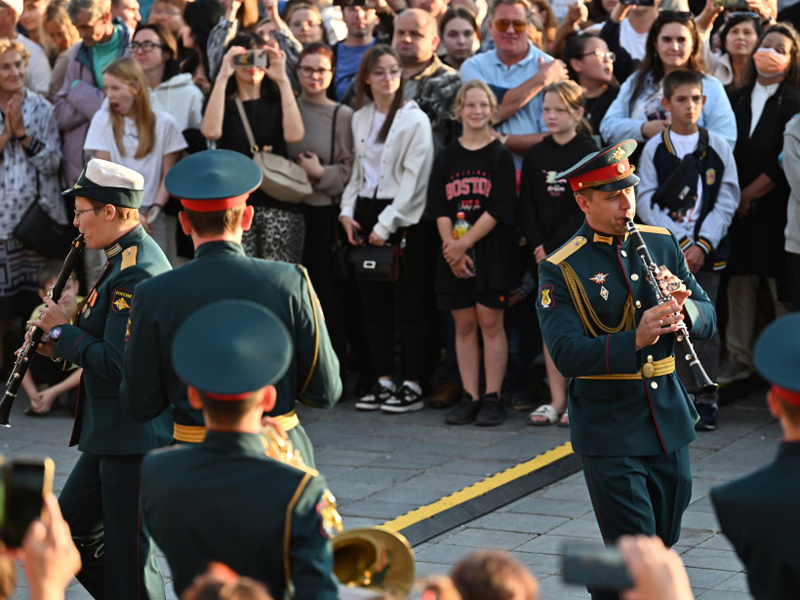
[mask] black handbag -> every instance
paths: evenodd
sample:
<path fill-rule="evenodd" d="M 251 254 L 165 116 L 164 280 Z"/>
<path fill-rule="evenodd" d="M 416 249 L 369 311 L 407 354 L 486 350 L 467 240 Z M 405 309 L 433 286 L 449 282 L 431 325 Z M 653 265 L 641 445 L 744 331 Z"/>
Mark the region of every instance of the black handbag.
<path fill-rule="evenodd" d="M 403 257 L 405 246 L 405 231 L 399 245 L 374 246 L 370 245 L 352 247 L 350 251 L 350 261 L 353 266 L 355 279 L 360 281 L 375 282 L 397 282 L 403 274 Z"/>
<path fill-rule="evenodd" d="M 63 259 L 69 250 L 72 240 L 77 236 L 77 229 L 70 224 L 64 225 L 58 223 L 48 215 L 38 202 L 38 176 L 36 199 L 25 212 L 19 222 L 13 230 L 13 236 L 20 240 L 27 247 L 48 258 L 56 258 Z"/>

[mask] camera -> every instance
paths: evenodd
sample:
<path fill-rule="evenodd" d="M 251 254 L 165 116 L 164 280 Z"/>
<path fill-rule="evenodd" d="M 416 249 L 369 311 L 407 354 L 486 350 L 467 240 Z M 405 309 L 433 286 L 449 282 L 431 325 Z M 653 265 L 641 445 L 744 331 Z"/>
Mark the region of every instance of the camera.
<path fill-rule="evenodd" d="M 579 542 L 565 544 L 563 555 L 563 578 L 566 583 L 581 584 L 591 589 L 616 591 L 634 588 L 634 584 L 623 557 L 617 548 L 613 546 L 600 546 Z"/>
<path fill-rule="evenodd" d="M 654 6 L 654 0 L 621 0 L 621 4 L 628 6 Z"/>
<path fill-rule="evenodd" d="M 8 548 L 17 548 L 21 545 L 30 523 L 41 516 L 44 495 L 51 492 L 54 472 L 54 462 L 48 457 L 18 457 L 7 464 L 0 455 L 0 541 Z"/>
<path fill-rule="evenodd" d="M 249 50 L 242 54 L 233 55 L 233 66 L 253 66 L 264 69 L 269 68 L 269 57 L 265 49 L 259 49 L 255 50 Z"/>

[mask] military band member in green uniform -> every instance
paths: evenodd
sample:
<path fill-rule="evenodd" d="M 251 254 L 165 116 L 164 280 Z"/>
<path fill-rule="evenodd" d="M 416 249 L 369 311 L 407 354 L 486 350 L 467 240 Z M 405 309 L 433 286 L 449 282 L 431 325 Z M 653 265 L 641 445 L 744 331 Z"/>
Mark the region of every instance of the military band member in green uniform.
<path fill-rule="evenodd" d="M 189 403 L 204 413 L 207 430 L 203 443 L 182 445 L 152 453 L 145 458 L 142 471 L 142 513 L 148 530 L 165 554 L 173 575 L 176 594 L 180 595 L 211 561 L 223 563 L 239 574 L 264 582 L 275 599 L 333 600 L 339 597 L 333 570 L 330 537 L 342 523 L 322 476 L 306 466 L 281 462 L 265 455 L 268 443 L 260 428 L 261 413 L 270 411 L 276 400 L 276 388 L 272 385 L 290 368 L 294 352 L 289 332 L 280 318 L 259 304 L 248 301 L 224 300 L 207 305 L 188 317 L 176 333 L 172 350 L 172 363 L 179 377 L 188 385 Z"/>
<path fill-rule="evenodd" d="M 800 555 L 797 551 L 797 541 L 800 536 L 800 521 L 798 514 L 800 497 L 800 313 L 794 313 L 772 322 L 763 332 L 755 345 L 754 360 L 759 373 L 771 386 L 767 396 L 768 409 L 780 422 L 784 434 L 774 462 L 747 476 L 711 490 L 711 499 L 723 533 L 728 537 L 746 568 L 750 592 L 755 600 L 776 600 L 797 597 L 800 593 Z"/>
<path fill-rule="evenodd" d="M 87 248 L 105 250 L 107 263 L 98 281 L 78 308 L 78 314 L 73 319 L 47 297 L 38 324 L 49 336 L 49 342 L 39 347 L 39 352 L 84 368 L 70 445 L 77 444 L 82 453 L 65 484 L 59 500 L 63 513 L 82 556 L 83 567 L 77 578 L 95 599 L 165 599 L 165 589 L 151 540 L 141 528 L 138 509 L 141 458 L 148 451 L 170 444 L 172 424 L 166 415 L 145 423 L 136 422 L 123 409 L 119 396 L 125 333 L 135 289 L 138 283 L 171 269 L 166 256 L 140 225 L 139 213 L 144 181 L 139 173 L 107 161 L 94 159 L 88 163 L 76 184 L 63 194 L 75 198 L 75 224 L 84 236 Z"/>
<path fill-rule="evenodd" d="M 624 534 L 659 535 L 667 546 L 677 543 L 683 513 L 692 495 L 688 445 L 695 437 L 696 412 L 676 374 L 674 352 L 676 324 L 683 319 L 695 339 L 708 339 L 717 326 L 714 308 L 689 271 L 677 241 L 667 229 L 639 226 L 641 234 L 656 264 L 665 266 L 659 284 L 663 289 L 673 283 L 672 300 L 658 306 L 645 269 L 627 233 L 626 222 L 634 218 L 636 203 L 633 187 L 639 180 L 628 160 L 637 143 L 630 140 L 589 155 L 556 179 L 569 178 L 577 203 L 586 216 L 584 224 L 569 241 L 540 264 L 540 289 L 536 305 L 544 340 L 559 371 L 570 380 L 568 397 L 572 446 L 580 458 L 602 537 L 609 543 Z M 595 590 L 592 597 L 605 597 Z"/>
<path fill-rule="evenodd" d="M 243 231 L 249 229 L 253 218 L 253 208 L 246 205 L 247 197 L 261 182 L 261 170 L 250 158 L 228 150 L 214 150 L 197 153 L 179 162 L 167 175 L 166 186 L 171 195 L 181 199 L 183 211 L 178 215 L 184 232 L 191 236 L 195 247 L 195 260 L 139 287 L 131 315 L 130 334 L 125 354 L 122 400 L 132 418 L 144 422 L 162 413 L 171 403 L 174 407 L 174 439 L 181 442 L 200 442 L 205 434 L 202 413 L 189 405 L 185 384 L 175 376 L 169 350 L 177 330 L 187 317 L 199 308 L 217 300 L 232 298 L 251 300 L 273 310 L 292 333 L 295 349 L 289 369 L 276 386 L 278 397 L 270 416 L 277 419 L 310 466 L 314 466 L 312 446 L 295 412 L 295 401 L 319 408 L 331 408 L 339 398 L 342 390 L 338 359 L 332 347 L 323 314 L 305 269 L 299 265 L 246 257 L 241 244 Z"/>

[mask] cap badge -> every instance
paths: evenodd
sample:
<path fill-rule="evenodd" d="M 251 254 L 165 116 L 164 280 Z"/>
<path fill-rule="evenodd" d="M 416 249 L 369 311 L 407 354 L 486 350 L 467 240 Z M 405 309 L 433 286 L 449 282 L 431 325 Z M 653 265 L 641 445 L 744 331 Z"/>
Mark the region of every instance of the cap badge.
<path fill-rule="evenodd" d="M 623 148 L 620 147 L 616 149 L 612 155 L 612 159 L 616 161 L 620 161 L 625 155 L 625 152 Z"/>
<path fill-rule="evenodd" d="M 616 167 L 616 169 L 621 175 L 625 170 L 625 165 L 622 163 L 618 163 Z"/>

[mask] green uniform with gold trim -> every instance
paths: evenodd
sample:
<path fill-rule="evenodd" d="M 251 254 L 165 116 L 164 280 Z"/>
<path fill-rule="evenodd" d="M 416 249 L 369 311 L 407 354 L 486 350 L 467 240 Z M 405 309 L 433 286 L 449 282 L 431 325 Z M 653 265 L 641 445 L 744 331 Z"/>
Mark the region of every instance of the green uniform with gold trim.
<path fill-rule="evenodd" d="M 674 370 L 675 334 L 662 335 L 654 345 L 635 350 L 636 329 L 644 311 L 656 305 L 655 295 L 637 252 L 628 236 L 599 236 L 586 222 L 574 237 L 540 264 L 540 290 L 536 306 L 544 338 L 557 369 L 570 380 L 568 393 L 571 439 L 574 450 L 581 456 L 586 480 L 604 540 L 612 541 L 624 534 L 659 535 L 669 547 L 678 540 L 682 515 L 691 497 L 691 476 L 688 459 L 688 445 L 695 437 L 696 411 Z M 709 339 L 716 329 L 715 309 L 688 269 L 677 241 L 668 229 L 640 226 L 641 234 L 656 264 L 663 265 L 683 281 L 692 294 L 683 306 L 692 339 Z"/>
<path fill-rule="evenodd" d="M 142 470 L 142 512 L 148 530 L 165 554 L 174 578 L 175 591 L 179 595 L 190 585 L 194 577 L 205 571 L 209 561 L 222 562 L 241 575 L 266 583 L 273 598 L 281 600 L 286 592 L 296 600 L 334 600 L 338 598 L 337 584 L 332 571 L 332 553 L 330 544 L 332 507 L 327 498 L 325 479 L 312 469 L 291 466 L 266 457 L 261 436 L 257 434 L 210 430 L 202 443 L 186 445 L 155 452 L 145 458 Z"/>
<path fill-rule="evenodd" d="M 59 499 L 64 516 L 81 553 L 83 567 L 77 578 L 95 598 L 113 598 L 117 600 L 166 597 L 151 540 L 140 528 L 138 506 L 141 458 L 148 451 L 170 444 L 171 438 L 171 419 L 165 414 L 144 423 L 136 422 L 124 410 L 119 397 L 125 334 L 132 300 L 139 283 L 171 269 L 167 257 L 141 226 L 137 226 L 104 250 L 109 260 L 98 282 L 83 302 L 75 325 L 64 325 L 55 348 L 58 357 L 84 368 L 70 445 L 78 444 L 82 454 L 65 484 Z"/>
<path fill-rule="evenodd" d="M 289 424 L 298 422 L 294 412 L 296 401 L 318 408 L 332 408 L 341 395 L 342 389 L 338 359 L 332 347 L 323 314 L 305 269 L 298 265 L 247 257 L 240 244 L 224 241 L 205 242 L 198 247 L 193 261 L 160 277 L 154 278 L 139 287 L 131 313 L 130 334 L 125 352 L 123 385 L 120 393 L 124 406 L 134 419 L 144 422 L 161 414 L 171 403 L 177 431 L 190 433 L 204 424 L 202 413 L 189 407 L 185 384 L 174 373 L 170 351 L 175 334 L 183 322 L 198 309 L 218 300 L 229 299 L 250 300 L 273 311 L 291 332 L 296 351 L 287 372 L 276 384 L 277 404 L 269 416 L 290 418 Z M 312 445 L 301 425 L 289 429 L 289 437 L 309 466 L 314 466 Z M 201 429 L 197 438 L 177 436 L 180 442 L 201 441 L 203 433 Z"/>

